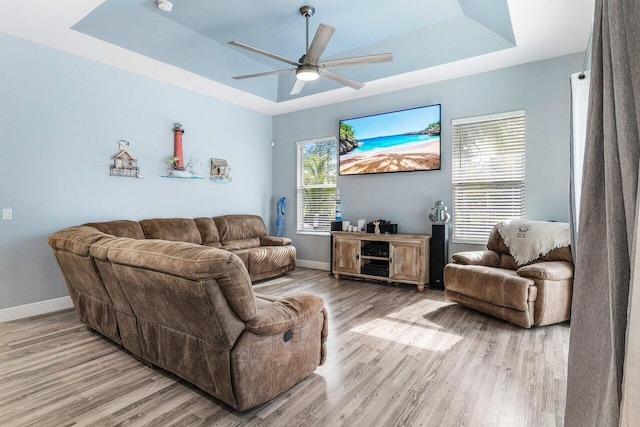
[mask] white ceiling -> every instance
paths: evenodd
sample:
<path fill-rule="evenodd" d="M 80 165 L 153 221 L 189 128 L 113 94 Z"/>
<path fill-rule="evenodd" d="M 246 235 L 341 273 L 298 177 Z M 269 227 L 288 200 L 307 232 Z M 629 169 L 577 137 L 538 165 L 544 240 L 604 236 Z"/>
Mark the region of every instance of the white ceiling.
<path fill-rule="evenodd" d="M 324 0 L 321 4 L 289 0 L 216 2 L 209 0 L 173 0 L 175 10 L 169 14 L 159 11 L 152 0 L 60 0 L 56 2 L 37 0 L 1 0 L 0 32 L 15 36 L 268 114 L 274 115 L 382 93 L 525 63 L 584 51 L 587 47 L 593 14 L 593 0 L 432 0 L 406 0 L 401 3 L 384 0 Z M 346 57 L 391 51 L 395 55 L 393 64 L 376 64 L 337 70 L 342 74 L 366 83 L 365 87 L 358 91 L 328 82 L 308 84 L 298 98 L 287 95 L 294 79 L 290 74 L 238 81 L 230 79 L 234 75 L 261 72 L 288 66 L 225 45 L 229 40 L 236 40 L 296 60 L 304 50 L 304 21 L 297 9 L 304 4 L 314 5 L 318 9 L 310 24 L 312 36 L 320 22 L 336 27 L 336 32 L 323 57 Z"/>

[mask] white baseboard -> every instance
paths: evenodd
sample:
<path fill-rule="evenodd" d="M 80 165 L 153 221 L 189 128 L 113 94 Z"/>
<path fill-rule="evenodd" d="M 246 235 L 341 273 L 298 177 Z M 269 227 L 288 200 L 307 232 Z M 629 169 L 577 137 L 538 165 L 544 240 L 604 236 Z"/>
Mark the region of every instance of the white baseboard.
<path fill-rule="evenodd" d="M 49 313 L 74 307 L 70 297 L 68 296 L 49 300 L 12 307 L 0 309 L 0 323 Z"/>
<path fill-rule="evenodd" d="M 296 266 L 307 268 L 315 269 L 319 270 L 330 271 L 330 263 L 326 262 L 321 262 L 305 260 L 296 259 Z"/>

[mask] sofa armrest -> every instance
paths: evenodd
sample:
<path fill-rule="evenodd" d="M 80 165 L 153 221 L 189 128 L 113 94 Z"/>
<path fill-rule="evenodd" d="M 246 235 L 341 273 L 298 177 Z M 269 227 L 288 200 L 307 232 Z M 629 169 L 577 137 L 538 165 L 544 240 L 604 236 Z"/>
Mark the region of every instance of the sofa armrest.
<path fill-rule="evenodd" d="M 476 265 L 492 267 L 497 267 L 499 263 L 499 254 L 493 251 L 489 250 L 482 251 L 474 251 L 460 252 L 452 255 L 453 261 L 458 264 L 467 265 Z"/>
<path fill-rule="evenodd" d="M 258 304 L 256 315 L 253 319 L 246 321 L 246 328 L 250 331 L 262 335 L 267 335 L 285 332 L 287 330 L 299 325 L 323 310 L 324 302 L 322 298 L 316 295 L 305 293 L 300 293 L 289 297 L 279 298 L 268 297 L 256 294 L 256 298 L 268 301 L 264 304 Z"/>
<path fill-rule="evenodd" d="M 565 280 L 573 278 L 574 271 L 574 267 L 570 262 L 562 261 L 554 261 L 550 262 L 543 262 L 531 264 L 522 267 L 517 270 L 517 274 L 522 277 L 526 277 L 534 279 L 553 280 Z"/>
<path fill-rule="evenodd" d="M 285 246 L 290 245 L 292 244 L 292 240 L 288 238 L 282 237 L 266 236 L 264 236 L 260 238 L 260 245 L 263 246 Z"/>

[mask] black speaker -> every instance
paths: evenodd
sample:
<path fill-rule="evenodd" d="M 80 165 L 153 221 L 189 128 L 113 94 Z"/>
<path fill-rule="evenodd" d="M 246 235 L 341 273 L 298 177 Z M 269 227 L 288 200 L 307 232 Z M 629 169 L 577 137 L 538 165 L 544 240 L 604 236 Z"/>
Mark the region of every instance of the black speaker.
<path fill-rule="evenodd" d="M 432 224 L 432 233 L 430 241 L 430 254 L 429 277 L 429 288 L 436 289 L 444 289 L 444 281 L 443 277 L 444 273 L 444 268 L 448 261 L 448 224 Z"/>

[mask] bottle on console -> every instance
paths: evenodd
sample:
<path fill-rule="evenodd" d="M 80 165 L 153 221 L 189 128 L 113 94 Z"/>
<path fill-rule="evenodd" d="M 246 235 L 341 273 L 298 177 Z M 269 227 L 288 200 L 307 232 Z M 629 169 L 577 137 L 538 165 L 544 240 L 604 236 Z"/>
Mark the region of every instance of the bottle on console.
<path fill-rule="evenodd" d="M 340 194 L 340 190 L 336 188 L 335 205 L 335 221 L 342 221 L 341 202 Z"/>

